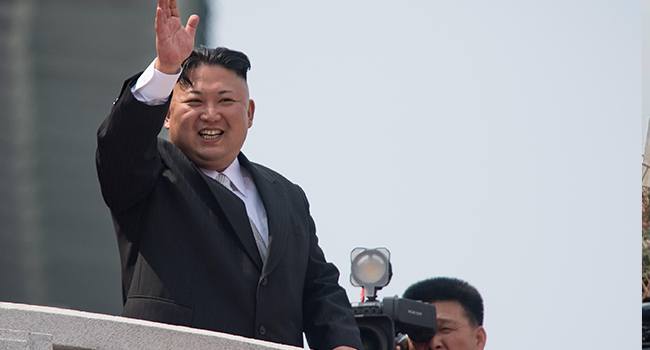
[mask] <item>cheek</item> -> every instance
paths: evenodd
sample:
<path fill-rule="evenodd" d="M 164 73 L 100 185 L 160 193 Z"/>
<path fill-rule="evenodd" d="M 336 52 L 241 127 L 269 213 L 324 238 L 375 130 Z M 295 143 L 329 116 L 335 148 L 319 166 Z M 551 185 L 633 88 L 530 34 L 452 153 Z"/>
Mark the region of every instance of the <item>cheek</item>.
<path fill-rule="evenodd" d="M 172 119 L 169 124 L 169 130 L 170 140 L 178 142 L 182 140 L 186 140 L 190 139 L 193 133 L 193 125 L 189 119 L 178 116 Z"/>
<path fill-rule="evenodd" d="M 441 340 L 445 344 L 452 345 L 456 345 L 455 349 L 456 348 L 460 348 L 465 349 L 467 344 L 468 344 L 467 339 L 466 337 L 458 334 L 449 334 Z M 459 345 L 463 345 L 463 347 L 458 347 Z"/>
<path fill-rule="evenodd" d="M 232 114 L 230 115 L 225 117 L 227 121 L 227 123 L 231 129 L 231 130 L 235 130 L 238 132 L 246 132 L 246 130 L 250 127 L 250 123 L 248 118 L 243 116 L 240 114 Z"/>
<path fill-rule="evenodd" d="M 177 129 L 181 130 L 186 131 L 192 128 L 193 126 L 193 121 L 194 119 L 191 114 L 183 114 L 185 115 L 181 115 L 177 116 L 172 125 Z"/>

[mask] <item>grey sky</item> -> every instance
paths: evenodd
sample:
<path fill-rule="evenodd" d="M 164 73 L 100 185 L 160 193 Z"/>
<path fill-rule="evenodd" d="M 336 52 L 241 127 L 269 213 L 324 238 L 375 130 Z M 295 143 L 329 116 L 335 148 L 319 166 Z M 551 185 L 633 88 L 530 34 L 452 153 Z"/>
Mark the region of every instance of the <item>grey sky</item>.
<path fill-rule="evenodd" d="M 650 116 L 650 70 L 647 65 L 643 67 L 643 106 L 642 123 L 643 127 L 641 135 L 642 144 L 646 143 L 648 128 L 648 120 Z M 650 57 L 650 32 L 650 1 L 646 0 L 643 0 L 643 57 L 646 58 Z"/>
<path fill-rule="evenodd" d="M 341 271 L 341 282 L 354 302 L 359 300 L 359 290 L 349 284 L 349 254 L 354 247 L 386 247 L 391 250 L 394 278 L 379 296 L 400 295 L 410 283 L 433 276 L 455 276 L 469 281 L 483 293 L 486 309 L 487 349 L 620 349 L 637 347 L 639 298 L 638 207 L 638 177 L 638 117 L 640 113 L 641 21 L 639 1 L 615 1 L 333 1 L 325 2 L 220 0 L 217 4 L 214 43 L 247 52 L 253 64 L 249 77 L 251 95 L 257 104 L 256 117 L 243 150 L 251 160 L 267 165 L 301 185 L 308 195 L 323 250 Z"/>

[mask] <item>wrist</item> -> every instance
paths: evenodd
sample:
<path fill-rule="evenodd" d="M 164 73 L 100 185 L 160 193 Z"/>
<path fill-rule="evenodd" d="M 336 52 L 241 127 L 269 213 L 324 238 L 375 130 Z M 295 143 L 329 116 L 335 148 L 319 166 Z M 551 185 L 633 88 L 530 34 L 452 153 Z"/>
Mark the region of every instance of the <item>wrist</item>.
<path fill-rule="evenodd" d="M 170 75 L 174 75 L 179 73 L 181 69 L 180 65 L 168 64 L 163 64 L 157 57 L 154 63 L 154 68 L 162 73 Z"/>

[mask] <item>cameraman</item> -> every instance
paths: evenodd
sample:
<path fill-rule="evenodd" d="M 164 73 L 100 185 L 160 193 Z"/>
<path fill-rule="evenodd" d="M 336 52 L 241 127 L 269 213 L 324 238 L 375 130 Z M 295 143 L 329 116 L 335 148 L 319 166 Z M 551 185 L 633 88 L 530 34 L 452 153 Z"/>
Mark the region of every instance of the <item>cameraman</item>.
<path fill-rule="evenodd" d="M 436 349 L 453 350 L 482 350 L 486 343 L 486 332 L 483 326 L 483 318 L 484 310 L 482 297 L 476 288 L 464 281 L 455 278 L 437 277 L 418 282 L 410 286 L 404 293 L 403 297 L 414 300 L 418 300 L 432 304 L 436 307 L 437 327 L 437 334 L 427 342 L 409 342 L 409 348 L 416 350 L 432 350 Z"/>

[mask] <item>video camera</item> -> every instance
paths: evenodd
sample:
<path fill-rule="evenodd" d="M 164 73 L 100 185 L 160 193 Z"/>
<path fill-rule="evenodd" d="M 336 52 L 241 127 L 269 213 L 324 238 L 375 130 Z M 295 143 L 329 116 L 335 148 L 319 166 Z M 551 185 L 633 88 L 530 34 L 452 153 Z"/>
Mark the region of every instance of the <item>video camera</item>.
<path fill-rule="evenodd" d="M 386 297 L 381 302 L 376 300 L 376 292 L 388 284 L 392 276 L 392 268 L 390 262 L 390 252 L 385 248 L 368 249 L 364 248 L 355 248 L 351 254 L 351 261 L 352 265 L 350 278 L 352 285 L 363 287 L 364 301 L 351 304 L 361 334 L 361 338 L 364 350 L 394 350 L 397 342 L 404 349 L 408 349 L 406 340 L 407 336 L 413 341 L 426 342 L 435 335 L 437 324 L 435 307 L 430 304 L 404 298 L 392 297 Z"/>

